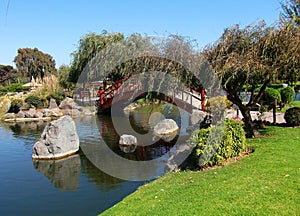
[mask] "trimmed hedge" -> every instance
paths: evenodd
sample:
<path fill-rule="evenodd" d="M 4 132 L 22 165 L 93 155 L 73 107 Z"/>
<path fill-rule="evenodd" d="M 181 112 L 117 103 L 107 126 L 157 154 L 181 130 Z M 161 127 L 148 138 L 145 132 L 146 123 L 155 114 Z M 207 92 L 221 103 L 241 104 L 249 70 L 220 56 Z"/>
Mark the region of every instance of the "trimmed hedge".
<path fill-rule="evenodd" d="M 23 85 L 18 83 L 14 83 L 14 84 L 9 85 L 2 88 L 0 88 L 0 92 L 6 93 L 9 92 L 22 92 L 27 91 L 31 88 L 29 87 L 23 86 Z"/>
<path fill-rule="evenodd" d="M 270 105 L 274 103 L 274 98 L 278 99 L 277 100 L 277 102 L 281 102 L 281 96 L 280 92 L 276 89 L 272 88 L 266 88 L 264 94 L 264 98 L 267 105 Z"/>
<path fill-rule="evenodd" d="M 285 119 L 287 124 L 290 126 L 300 126 L 300 107 L 293 107 L 289 109 L 285 112 L 284 119 Z"/>
<path fill-rule="evenodd" d="M 288 104 L 293 101 L 293 100 L 295 96 L 295 92 L 293 87 L 287 86 L 289 87 L 283 88 L 280 90 L 281 98 L 283 103 Z"/>
<path fill-rule="evenodd" d="M 243 122 L 232 119 L 226 119 L 224 123 L 219 123 L 215 126 L 205 129 L 200 129 L 195 131 L 190 141 L 194 146 L 193 152 L 192 153 L 193 163 L 195 163 L 201 167 L 220 165 L 224 164 L 228 159 L 239 155 L 245 150 L 246 146 L 246 139 L 245 132 L 243 128 Z"/>

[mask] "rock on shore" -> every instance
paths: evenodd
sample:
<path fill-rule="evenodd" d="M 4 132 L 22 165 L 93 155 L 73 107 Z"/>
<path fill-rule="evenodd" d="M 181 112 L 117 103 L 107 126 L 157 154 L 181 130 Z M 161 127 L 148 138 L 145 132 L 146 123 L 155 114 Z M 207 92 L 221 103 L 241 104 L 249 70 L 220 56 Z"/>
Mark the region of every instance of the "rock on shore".
<path fill-rule="evenodd" d="M 76 153 L 79 149 L 79 138 L 76 131 L 75 124 L 73 120 L 70 116 L 64 116 L 56 120 L 51 122 L 47 124 L 41 136 L 40 140 L 35 143 L 33 147 L 32 154 L 32 159 L 53 159 L 65 157 L 72 154 Z"/>

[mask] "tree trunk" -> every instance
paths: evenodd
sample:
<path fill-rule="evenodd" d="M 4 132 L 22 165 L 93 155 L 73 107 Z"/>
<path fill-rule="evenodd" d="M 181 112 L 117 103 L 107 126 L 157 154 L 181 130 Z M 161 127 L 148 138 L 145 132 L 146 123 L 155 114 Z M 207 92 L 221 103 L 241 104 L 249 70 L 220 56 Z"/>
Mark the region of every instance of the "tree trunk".
<path fill-rule="evenodd" d="M 252 138 L 255 137 L 254 128 L 255 130 L 254 126 L 254 122 L 253 124 L 250 112 L 250 108 L 248 107 L 242 106 L 244 107 L 239 107 L 244 118 L 244 122 L 245 126 L 246 135 L 248 138 Z"/>

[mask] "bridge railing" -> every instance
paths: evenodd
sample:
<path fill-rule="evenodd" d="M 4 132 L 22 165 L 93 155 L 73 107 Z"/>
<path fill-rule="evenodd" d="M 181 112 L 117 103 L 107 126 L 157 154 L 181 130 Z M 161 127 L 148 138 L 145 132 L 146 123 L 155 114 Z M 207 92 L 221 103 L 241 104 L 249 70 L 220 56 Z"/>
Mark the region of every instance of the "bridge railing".
<path fill-rule="evenodd" d="M 99 99 L 100 107 L 106 103 L 111 102 L 114 96 L 117 95 L 121 95 L 125 93 L 143 90 L 143 88 L 142 84 L 140 84 L 138 80 L 134 79 L 135 78 L 127 77 L 129 78 L 122 79 L 117 81 L 111 85 L 104 89 L 100 89 L 99 92 Z M 200 106 L 202 110 L 205 110 L 205 94 L 204 89 L 188 88 L 185 89 L 175 90 L 171 92 L 168 92 L 168 98 L 172 99 L 174 103 L 179 100 L 186 103 L 191 105 L 193 107 L 200 108 Z M 124 82 L 128 80 L 130 80 L 125 84 L 124 86 Z"/>

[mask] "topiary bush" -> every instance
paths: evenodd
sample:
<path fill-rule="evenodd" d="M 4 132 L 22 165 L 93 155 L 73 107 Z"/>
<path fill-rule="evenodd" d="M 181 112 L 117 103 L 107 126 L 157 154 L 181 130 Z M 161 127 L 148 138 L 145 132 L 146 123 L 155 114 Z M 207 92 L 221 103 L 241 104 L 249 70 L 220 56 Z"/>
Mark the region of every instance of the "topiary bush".
<path fill-rule="evenodd" d="M 281 97 L 280 93 L 277 89 L 271 88 L 266 88 L 266 90 L 264 92 L 264 98 L 266 105 L 272 105 L 274 102 L 275 97 L 277 100 L 277 102 L 281 102 Z"/>
<path fill-rule="evenodd" d="M 293 101 L 293 100 L 295 96 L 295 92 L 293 87 L 287 86 L 289 87 L 283 88 L 280 90 L 281 98 L 282 102 L 286 104 L 288 104 Z"/>
<path fill-rule="evenodd" d="M 23 105 L 23 100 L 21 99 L 13 99 L 11 102 L 11 106 L 9 112 L 17 113 L 21 110 L 20 109 Z"/>
<path fill-rule="evenodd" d="M 208 166 L 221 165 L 225 163 L 227 159 L 240 155 L 244 151 L 246 147 L 246 139 L 245 132 L 243 128 L 243 122 L 233 119 L 226 119 L 224 123 L 219 123 L 215 126 L 205 129 L 196 130 L 193 135 L 190 141 L 194 146 L 193 152 L 192 153 L 193 163 L 201 166 L 202 167 Z"/>
<path fill-rule="evenodd" d="M 43 106 L 43 102 L 41 98 L 37 96 L 33 95 L 29 95 L 25 100 L 25 102 L 35 107 L 36 108 L 42 108 Z"/>
<path fill-rule="evenodd" d="M 289 109 L 285 112 L 284 117 L 284 118 L 286 122 L 289 126 L 300 126 L 300 107 L 293 107 Z"/>

